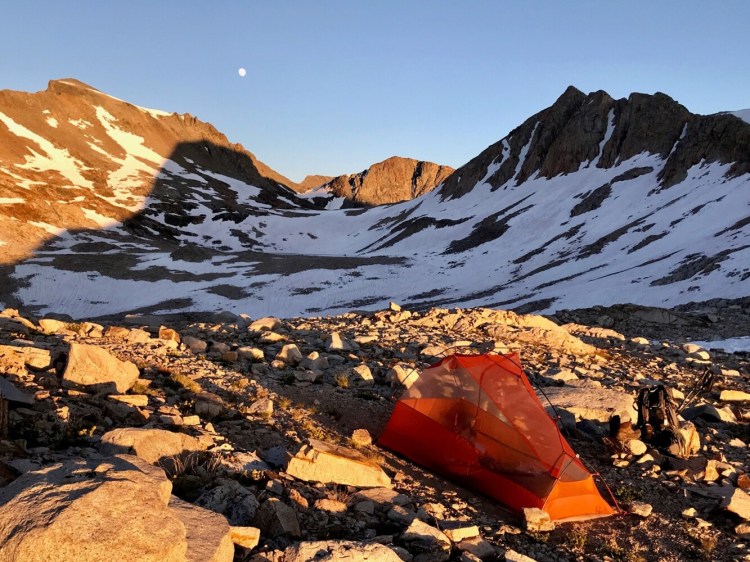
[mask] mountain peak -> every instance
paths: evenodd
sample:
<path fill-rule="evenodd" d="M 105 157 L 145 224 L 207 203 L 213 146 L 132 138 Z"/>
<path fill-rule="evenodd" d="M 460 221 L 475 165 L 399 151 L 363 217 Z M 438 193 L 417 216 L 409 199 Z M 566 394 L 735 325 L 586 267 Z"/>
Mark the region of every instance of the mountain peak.
<path fill-rule="evenodd" d="M 559 105 L 566 105 L 572 103 L 581 103 L 581 101 L 587 97 L 582 91 L 571 85 L 565 89 L 565 90 L 558 99 L 554 102 L 553 107 Z"/>
<path fill-rule="evenodd" d="M 301 182 L 291 184 L 290 186 L 299 193 L 303 193 L 321 186 L 334 179 L 334 176 L 328 176 L 316 174 L 307 174 Z"/>
<path fill-rule="evenodd" d="M 413 199 L 432 191 L 454 172 L 452 168 L 424 161 L 396 156 L 392 156 L 374 164 L 360 173 L 335 177 L 321 187 L 328 190 L 336 197 L 341 197 L 354 204 L 367 206 L 393 203 Z"/>
<path fill-rule="evenodd" d="M 232 143 L 213 126 L 187 114 L 179 115 L 137 106 L 100 91 L 76 79 L 50 80 L 48 89 L 32 93 L 3 90 L 0 96 L 0 261 L 26 257 L 52 233 L 133 221 L 147 198 L 169 216 L 169 228 L 185 223 L 191 210 L 202 207 L 190 199 L 203 199 L 201 205 L 219 207 L 234 218 L 246 211 L 248 195 L 229 191 L 227 186 L 236 181 L 240 192 L 256 193 L 267 204 L 309 207 L 308 201 L 287 202 L 295 196 L 284 188 L 291 182 L 264 164 L 240 145 Z M 217 179 L 201 173 L 201 169 L 218 170 L 224 179 Z M 43 190 L 45 200 L 54 201 L 54 205 L 40 204 L 39 190 Z M 165 188 L 166 178 L 174 183 Z"/>
<path fill-rule="evenodd" d="M 79 80 L 72 78 L 65 78 L 61 79 L 49 80 L 47 91 L 54 93 L 70 93 L 93 92 L 102 94 L 103 92 Z"/>

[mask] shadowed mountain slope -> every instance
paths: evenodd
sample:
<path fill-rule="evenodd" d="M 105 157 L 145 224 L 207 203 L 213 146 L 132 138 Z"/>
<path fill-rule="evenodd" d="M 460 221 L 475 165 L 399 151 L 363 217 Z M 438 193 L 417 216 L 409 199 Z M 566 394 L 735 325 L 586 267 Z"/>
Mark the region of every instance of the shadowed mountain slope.
<path fill-rule="evenodd" d="M 695 115 L 663 93 L 651 95 L 635 93 L 624 99 L 615 100 L 602 90 L 588 95 L 570 86 L 552 106 L 531 117 L 502 140 L 491 146 L 458 170 L 441 189 L 442 196 L 454 198 L 465 194 L 482 179 L 496 189 L 511 183 L 520 184 L 533 177 L 549 179 L 562 174 L 571 174 L 588 167 L 611 168 L 644 153 L 660 156 L 664 162 L 659 175 L 659 188 L 668 188 L 686 179 L 690 167 L 706 162 L 730 163 L 729 175 L 741 175 L 750 172 L 750 130 L 742 120 L 731 114 Z"/>

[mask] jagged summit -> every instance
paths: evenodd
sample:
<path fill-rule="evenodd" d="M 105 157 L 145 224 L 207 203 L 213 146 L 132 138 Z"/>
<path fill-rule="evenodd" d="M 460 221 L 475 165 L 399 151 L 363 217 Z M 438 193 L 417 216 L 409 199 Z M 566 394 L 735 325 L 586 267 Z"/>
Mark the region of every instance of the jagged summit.
<path fill-rule="evenodd" d="M 692 114 L 683 106 L 663 93 L 648 94 L 634 93 L 627 98 L 616 100 L 603 91 L 585 94 L 571 85 L 552 105 L 531 117 L 502 140 L 494 144 L 458 170 L 441 189 L 442 196 L 448 198 L 461 197 L 482 178 L 496 189 L 511 183 L 520 184 L 533 176 L 548 178 L 572 173 L 589 166 L 609 168 L 643 153 L 658 155 L 664 162 L 660 174 L 660 186 L 665 189 L 685 179 L 688 169 L 702 161 L 730 163 L 729 175 L 743 174 L 750 170 L 750 159 L 747 148 L 750 144 L 750 128 L 726 115 L 703 116 Z M 485 180 L 484 175 L 491 165 L 492 172 Z"/>
<path fill-rule="evenodd" d="M 102 93 L 101 91 L 75 78 L 62 78 L 60 79 L 54 79 L 49 81 L 47 91 L 54 92 L 59 92 L 75 90 L 87 90 Z"/>

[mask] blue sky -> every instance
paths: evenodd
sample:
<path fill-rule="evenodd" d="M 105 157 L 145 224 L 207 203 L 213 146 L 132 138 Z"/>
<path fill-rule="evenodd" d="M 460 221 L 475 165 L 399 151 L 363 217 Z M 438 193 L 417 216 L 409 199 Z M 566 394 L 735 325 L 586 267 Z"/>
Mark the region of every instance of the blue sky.
<path fill-rule="evenodd" d="M 45 89 L 48 79 L 74 77 L 121 99 L 151 108 L 190 113 L 212 124 L 279 172 L 295 180 L 312 173 L 332 175 L 355 172 L 394 154 L 459 166 L 502 137 L 534 113 L 548 106 L 571 84 L 586 92 L 602 89 L 619 98 L 634 92 L 666 92 L 696 114 L 750 108 L 749 1 L 642 1 L 386 1 L 329 0 L 313 1 L 85 1 L 61 1 L 7 2 L 0 18 L 0 89 L 35 91 Z M 239 67 L 248 69 L 245 78 L 238 76 Z"/>

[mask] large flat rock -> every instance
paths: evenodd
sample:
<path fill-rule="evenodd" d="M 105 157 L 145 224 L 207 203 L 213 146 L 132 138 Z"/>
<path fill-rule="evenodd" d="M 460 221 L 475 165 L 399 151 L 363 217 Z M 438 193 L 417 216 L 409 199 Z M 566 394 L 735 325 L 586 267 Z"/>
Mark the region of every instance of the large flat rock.
<path fill-rule="evenodd" d="M 555 407 L 569 411 L 579 420 L 591 420 L 601 422 L 607 422 L 612 415 L 619 415 L 622 420 L 629 419 L 635 421 L 637 417 L 633 397 L 627 393 L 613 390 L 597 388 L 564 386 L 544 388 L 544 393 Z M 540 394 L 539 399 L 546 405 L 548 401 Z"/>
<path fill-rule="evenodd" d="M 171 512 L 185 525 L 187 545 L 186 562 L 232 562 L 234 555 L 234 547 L 230 527 L 225 517 L 213 512 L 181 500 L 173 496 L 169 504 Z"/>
<path fill-rule="evenodd" d="M 326 483 L 332 483 L 362 487 L 391 487 L 390 479 L 379 466 L 371 461 L 355 450 L 311 439 L 308 444 L 303 445 L 294 457 L 290 459 L 286 469 L 286 473 L 301 480 Z"/>
<path fill-rule="evenodd" d="M 750 495 L 744 491 L 736 487 L 722 502 L 722 507 L 728 511 L 734 513 L 746 521 L 750 519 Z"/>
<path fill-rule="evenodd" d="M 39 562 L 57 560 L 84 562 L 121 562 L 125 561 L 156 562 L 185 562 L 188 549 L 185 526 L 168 508 L 171 485 L 161 470 L 146 464 L 136 457 L 121 456 L 98 461 L 77 460 L 51 466 L 24 474 L 0 491 L 0 560 L 11 562 Z"/>
<path fill-rule="evenodd" d="M 73 342 L 70 346 L 67 365 L 62 376 L 63 387 L 77 387 L 96 392 L 114 394 L 123 394 L 134 385 L 139 375 L 139 371 L 136 365 L 128 361 L 122 361 L 115 357 L 105 350 L 96 346 L 81 344 Z"/>
<path fill-rule="evenodd" d="M 131 453 L 150 463 L 154 463 L 165 457 L 170 457 L 186 451 L 201 451 L 207 448 L 206 444 L 196 438 L 186 434 L 160 429 L 128 428 L 119 428 L 106 433 L 102 436 L 100 448 L 103 454 Z"/>

